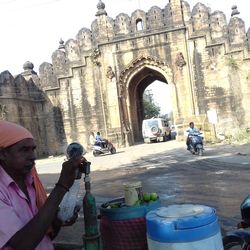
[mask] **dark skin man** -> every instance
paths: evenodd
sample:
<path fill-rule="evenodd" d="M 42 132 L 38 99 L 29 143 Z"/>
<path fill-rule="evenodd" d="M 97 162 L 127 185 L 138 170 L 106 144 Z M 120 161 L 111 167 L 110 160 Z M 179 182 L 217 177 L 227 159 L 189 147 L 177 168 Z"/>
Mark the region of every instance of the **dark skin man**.
<path fill-rule="evenodd" d="M 77 158 L 73 158 L 66 161 L 62 164 L 62 168 L 58 182 L 58 183 L 51 192 L 44 204 L 38 211 L 38 213 L 25 225 L 10 238 L 6 245 L 16 250 L 34 250 L 41 240 L 42 240 L 50 226 L 54 224 L 59 205 L 68 189 L 72 186 L 74 182 L 76 169 L 81 166 L 83 160 L 82 156 Z M 26 138 L 8 147 L 0 149 L 0 163 L 5 172 L 10 176 L 26 196 L 28 200 L 30 199 L 25 180 L 26 176 L 34 166 L 36 157 L 35 154 L 36 145 L 33 138 Z"/>

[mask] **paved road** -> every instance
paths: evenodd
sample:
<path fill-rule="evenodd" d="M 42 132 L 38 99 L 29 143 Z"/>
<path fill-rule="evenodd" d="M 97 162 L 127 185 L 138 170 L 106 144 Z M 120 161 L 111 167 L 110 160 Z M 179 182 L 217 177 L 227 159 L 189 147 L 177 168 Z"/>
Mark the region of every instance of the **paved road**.
<path fill-rule="evenodd" d="M 123 196 L 123 183 L 130 181 L 142 181 L 143 192 L 157 192 L 161 199 L 162 205 L 165 206 L 172 204 L 189 203 L 204 204 L 216 208 L 218 213 L 221 227 L 223 233 L 234 228 L 240 218 L 240 212 L 239 207 L 241 202 L 249 192 L 250 168 L 250 157 L 247 151 L 249 147 L 233 147 L 221 145 L 222 146 L 206 146 L 205 156 L 201 157 L 192 155 L 183 147 L 183 142 L 171 141 L 162 143 L 137 145 L 133 147 L 118 150 L 117 155 L 108 155 L 95 158 L 89 153 L 85 156 L 92 162 L 92 193 L 95 195 L 98 206 L 107 201 L 118 197 Z M 43 181 L 49 193 L 57 179 L 63 157 L 49 160 L 38 161 L 37 165 Z M 57 242 L 65 242 L 77 244 L 81 244 L 83 231 L 83 222 L 81 217 L 74 227 L 63 229 L 56 239 Z"/>

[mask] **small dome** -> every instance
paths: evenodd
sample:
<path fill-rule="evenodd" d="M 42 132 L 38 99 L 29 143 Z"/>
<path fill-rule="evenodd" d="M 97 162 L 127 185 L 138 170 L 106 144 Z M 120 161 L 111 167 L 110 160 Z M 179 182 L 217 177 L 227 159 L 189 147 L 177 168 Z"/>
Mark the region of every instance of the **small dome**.
<path fill-rule="evenodd" d="M 105 4 L 100 0 L 99 1 L 97 5 L 97 8 L 98 10 L 96 14 L 96 16 L 105 15 L 107 15 L 107 12 L 105 10 Z"/>
<path fill-rule="evenodd" d="M 99 1 L 97 5 L 97 9 L 100 10 L 104 10 L 105 8 L 105 4 L 100 0 Z"/>
<path fill-rule="evenodd" d="M 60 46 L 59 44 L 59 49 L 65 49 L 65 47 L 63 39 L 61 38 L 59 42 Z"/>
<path fill-rule="evenodd" d="M 23 68 L 26 72 L 26 70 L 31 70 L 32 71 L 34 67 L 34 64 L 32 62 L 28 61 L 26 61 L 23 66 Z"/>
<path fill-rule="evenodd" d="M 238 10 L 236 5 L 233 5 L 231 9 L 232 9 L 231 17 L 232 16 L 239 15 L 240 13 Z"/>

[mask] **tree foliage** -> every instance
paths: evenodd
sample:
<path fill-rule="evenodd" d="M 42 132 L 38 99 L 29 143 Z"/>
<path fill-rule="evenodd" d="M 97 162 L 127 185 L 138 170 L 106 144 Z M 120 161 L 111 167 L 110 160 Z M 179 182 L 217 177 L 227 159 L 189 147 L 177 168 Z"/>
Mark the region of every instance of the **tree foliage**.
<path fill-rule="evenodd" d="M 154 117 L 158 117 L 160 113 L 161 109 L 158 105 L 156 105 L 153 99 L 153 95 L 148 93 L 144 93 L 143 96 L 144 115 L 144 118 L 147 119 Z"/>

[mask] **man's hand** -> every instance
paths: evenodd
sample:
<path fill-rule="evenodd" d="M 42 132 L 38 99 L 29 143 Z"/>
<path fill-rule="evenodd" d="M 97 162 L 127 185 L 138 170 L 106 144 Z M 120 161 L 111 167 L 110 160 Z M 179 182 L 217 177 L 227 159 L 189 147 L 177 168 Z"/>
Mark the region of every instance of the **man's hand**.
<path fill-rule="evenodd" d="M 74 224 L 76 221 L 78 217 L 78 214 L 81 208 L 80 206 L 76 206 L 74 209 L 74 213 L 72 217 L 68 220 L 64 222 L 63 222 L 57 217 L 57 213 L 54 219 L 52 224 L 53 230 L 53 231 L 49 233 L 50 238 L 53 239 L 57 236 L 61 228 L 62 227 L 66 226 L 70 226 Z"/>
<path fill-rule="evenodd" d="M 79 212 L 81 208 L 82 207 L 78 205 L 74 208 L 74 212 L 72 217 L 61 224 L 61 226 L 69 226 L 73 225 L 76 221 L 78 217 Z"/>
<path fill-rule="evenodd" d="M 83 160 L 83 157 L 79 156 L 81 157 L 73 157 L 66 161 L 62 164 L 62 168 L 60 176 L 58 182 L 69 189 L 73 184 L 76 176 L 76 171 L 81 168 Z"/>

